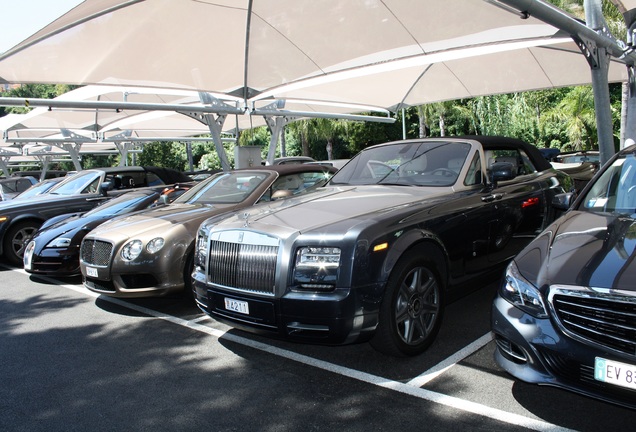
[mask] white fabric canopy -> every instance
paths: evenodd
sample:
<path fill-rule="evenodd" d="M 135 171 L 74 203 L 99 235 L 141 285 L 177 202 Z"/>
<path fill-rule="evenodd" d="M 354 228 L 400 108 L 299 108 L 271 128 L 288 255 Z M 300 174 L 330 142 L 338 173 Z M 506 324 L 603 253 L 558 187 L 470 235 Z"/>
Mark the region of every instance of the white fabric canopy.
<path fill-rule="evenodd" d="M 554 27 L 532 17 L 521 19 L 519 15 L 482 0 L 191 0 L 87 0 L 77 7 L 0 57 L 0 81 L 161 87 L 180 90 L 213 92 L 243 99 L 248 108 L 258 101 L 285 98 L 310 99 L 318 101 L 365 104 L 391 109 L 403 106 L 484 95 L 590 83 L 590 67 L 571 38 Z M 610 68 L 609 81 L 626 80 L 625 66 L 615 62 Z"/>

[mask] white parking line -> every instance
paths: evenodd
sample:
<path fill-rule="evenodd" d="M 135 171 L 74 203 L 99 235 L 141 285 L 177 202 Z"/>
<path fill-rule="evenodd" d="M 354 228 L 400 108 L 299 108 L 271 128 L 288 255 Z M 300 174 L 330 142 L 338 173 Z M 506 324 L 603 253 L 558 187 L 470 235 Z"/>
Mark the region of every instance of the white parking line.
<path fill-rule="evenodd" d="M 418 387 L 423 386 L 438 376 L 442 374 L 459 362 L 474 353 L 493 340 L 492 333 L 488 333 L 473 342 L 423 373 L 417 377 L 411 380 L 406 384 Z"/>
<path fill-rule="evenodd" d="M 420 388 L 421 383 L 425 383 L 442 373 L 467 355 L 477 350 L 490 341 L 488 334 L 483 336 L 462 350 L 407 383 L 398 382 L 317 359 L 235 335 L 200 324 L 201 317 L 191 320 L 186 320 L 127 302 L 121 299 L 105 296 L 101 296 L 86 289 L 75 285 L 61 284 L 57 280 L 46 277 L 38 276 L 43 279 L 62 287 L 93 297 L 99 297 L 104 300 L 135 311 L 204 333 L 281 357 L 311 366 L 346 377 L 443 405 L 510 424 L 538 431 L 570 431 L 572 430 L 543 421 L 508 412 L 451 396 Z M 27 274 L 23 269 L 11 269 L 16 272 Z"/>

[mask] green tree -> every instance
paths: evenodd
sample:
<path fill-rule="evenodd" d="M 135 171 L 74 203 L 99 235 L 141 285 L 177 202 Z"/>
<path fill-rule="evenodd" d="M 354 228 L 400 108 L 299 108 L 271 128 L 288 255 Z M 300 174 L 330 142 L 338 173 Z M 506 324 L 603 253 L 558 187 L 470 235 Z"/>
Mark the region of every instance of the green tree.
<path fill-rule="evenodd" d="M 559 103 L 556 107 L 546 113 L 545 121 L 560 123 L 568 139 L 568 143 L 562 147 L 562 150 L 589 150 L 595 148 L 597 143 L 596 134 L 596 121 L 593 92 L 590 86 L 580 86 L 572 89 Z"/>
<path fill-rule="evenodd" d="M 4 92 L 0 93 L 3 97 L 26 98 L 30 98 L 51 99 L 61 95 L 77 87 L 78 86 L 73 86 L 60 84 L 56 85 L 46 84 L 24 84 Z M 33 108 L 23 107 L 4 107 L 0 106 L 0 117 L 10 113 L 23 114 L 28 112 Z"/>

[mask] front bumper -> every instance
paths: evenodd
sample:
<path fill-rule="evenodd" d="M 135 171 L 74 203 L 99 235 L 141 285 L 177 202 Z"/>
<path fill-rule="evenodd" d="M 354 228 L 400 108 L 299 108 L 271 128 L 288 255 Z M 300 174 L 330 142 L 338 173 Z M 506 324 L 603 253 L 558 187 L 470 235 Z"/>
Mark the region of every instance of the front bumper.
<path fill-rule="evenodd" d="M 367 290 L 377 292 L 377 286 L 353 289 L 343 288 L 327 293 L 289 292 L 279 298 L 259 296 L 245 293 L 239 293 L 208 285 L 195 279 L 193 292 L 198 306 L 207 314 L 217 320 L 246 331 L 263 334 L 297 342 L 335 345 L 365 341 L 371 337 L 378 323 L 378 305 L 364 305 L 361 300 Z M 249 313 L 234 312 L 226 307 L 226 299 L 241 302 L 248 304 Z"/>
<path fill-rule="evenodd" d="M 163 296 L 183 290 L 185 285 L 180 266 L 176 265 L 171 271 L 158 272 L 155 267 L 133 267 L 123 272 L 112 271 L 110 267 L 93 267 L 82 263 L 83 285 L 91 291 L 113 297 L 124 298 L 134 298 Z"/>
<path fill-rule="evenodd" d="M 631 408 L 636 408 L 636 391 L 611 384 L 595 380 L 594 376 L 595 358 L 600 357 L 635 365 L 636 358 L 630 358 L 589 345 L 567 336 L 549 319 L 538 319 L 520 310 L 498 295 L 493 302 L 491 317 L 491 324 L 496 343 L 495 360 L 500 367 L 513 376 L 525 382 L 558 387 L 588 396 Z"/>
<path fill-rule="evenodd" d="M 81 274 L 79 263 L 79 248 L 75 247 L 70 249 L 60 248 L 46 248 L 38 252 L 35 252 L 30 255 L 30 267 L 25 269 L 28 273 L 41 275 L 66 277 L 77 276 Z"/>

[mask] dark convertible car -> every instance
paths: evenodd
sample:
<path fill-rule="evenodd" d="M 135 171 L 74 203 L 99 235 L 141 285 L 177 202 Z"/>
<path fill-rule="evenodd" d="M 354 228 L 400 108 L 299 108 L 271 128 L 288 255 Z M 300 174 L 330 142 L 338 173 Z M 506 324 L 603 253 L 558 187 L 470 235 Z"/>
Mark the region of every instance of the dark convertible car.
<path fill-rule="evenodd" d="M 636 145 L 615 155 L 590 182 L 565 215 L 549 226 L 509 264 L 492 309 L 492 327 L 497 347 L 495 359 L 507 372 L 524 381 L 563 388 L 636 409 Z M 557 197 L 556 204 L 566 208 L 574 196 L 570 193 Z"/>
<path fill-rule="evenodd" d="M 348 343 L 370 339 L 375 348 L 391 355 L 414 355 L 422 352 L 432 343 L 440 327 L 445 303 L 449 298 L 476 287 L 475 279 L 501 273 L 505 264 L 555 218 L 554 209 L 549 205 L 554 195 L 563 192 L 560 176 L 534 147 L 516 139 L 497 137 L 463 137 L 410 140 L 373 146 L 362 151 L 336 173 L 325 188 L 305 196 L 257 206 L 220 218 L 211 218 L 200 226 L 196 245 L 194 287 L 196 302 L 206 313 L 233 326 L 299 341 L 330 344 Z"/>
<path fill-rule="evenodd" d="M 179 182 L 191 182 L 190 178 L 178 171 L 165 168 L 130 166 L 99 168 L 84 170 L 66 178 L 43 195 L 37 195 L 31 198 L 0 202 L 0 255 L 10 264 L 22 267 L 24 250 L 33 235 L 45 221 L 54 216 L 66 213 L 84 212 L 93 208 L 105 200 L 134 189 L 144 187 L 162 189 L 167 185 Z"/>

